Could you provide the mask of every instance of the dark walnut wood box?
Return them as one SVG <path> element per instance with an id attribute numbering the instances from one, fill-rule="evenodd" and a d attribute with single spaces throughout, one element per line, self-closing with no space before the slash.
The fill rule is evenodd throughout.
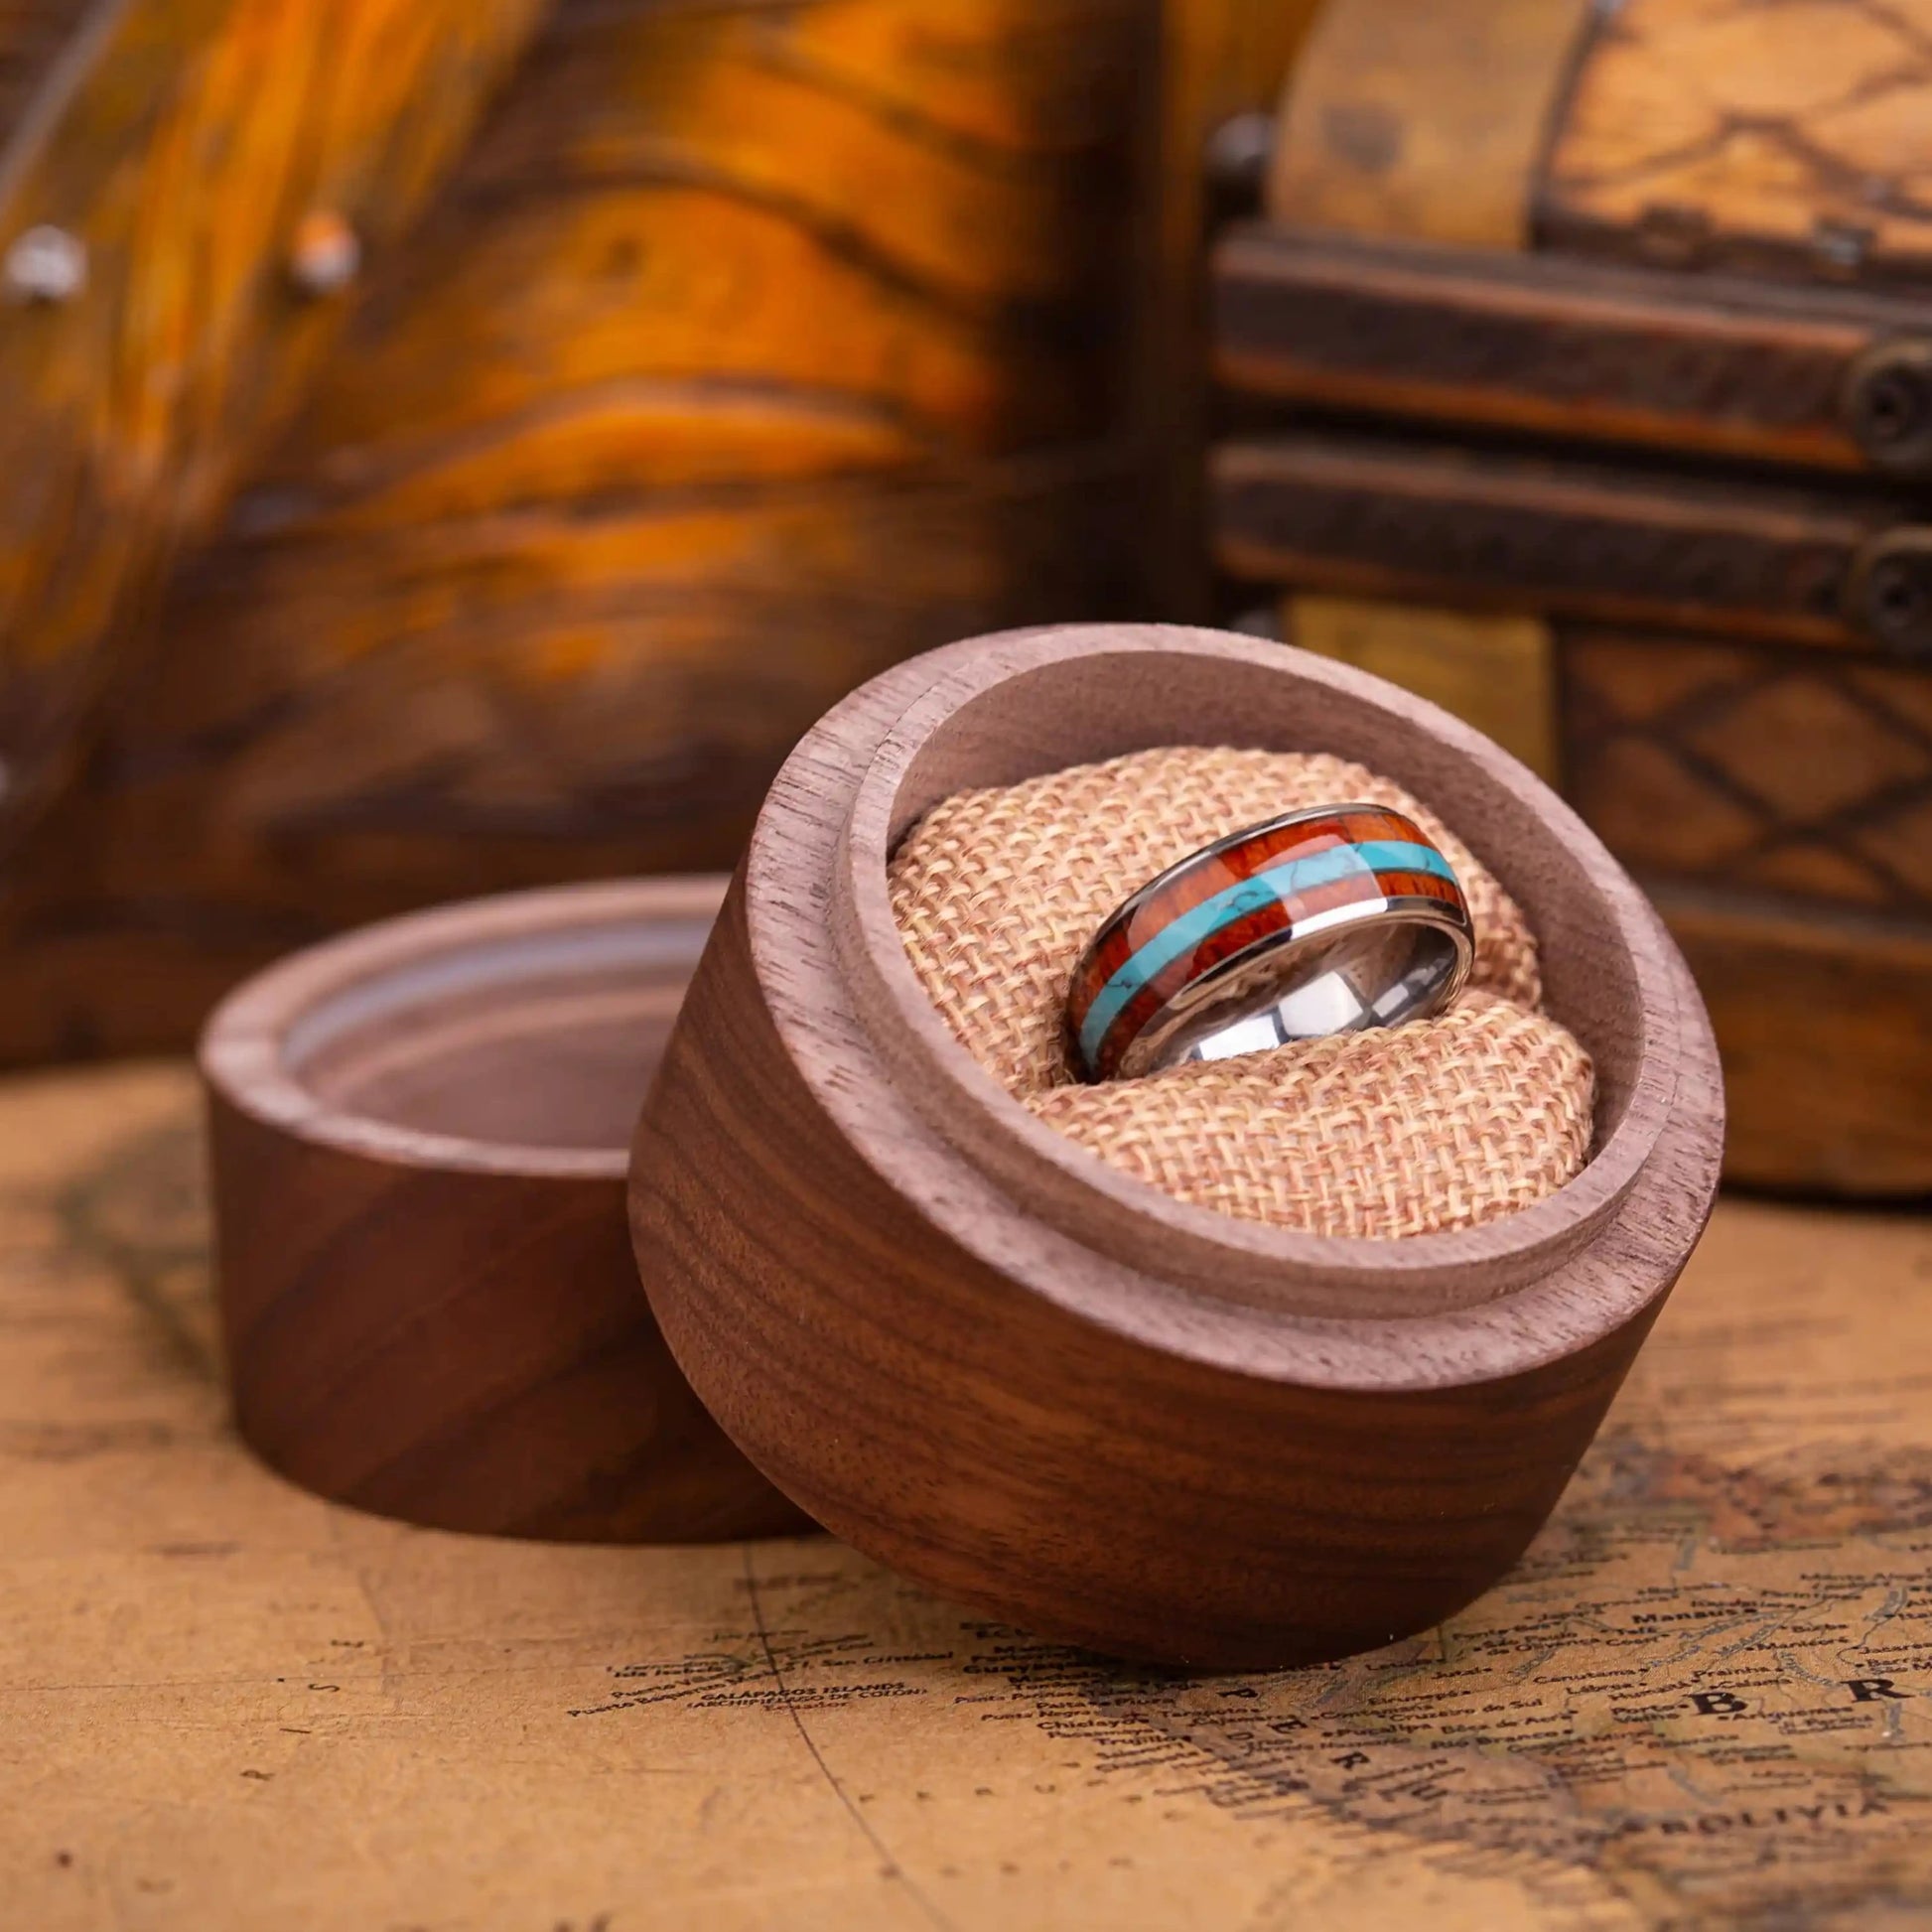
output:
<path id="1" fill-rule="evenodd" d="M 633 1147 L 629 1206 L 641 1274 L 666 1341 L 700 1397 L 753 1463 L 815 1520 L 918 1582 L 1032 1629 L 1112 1652 L 1194 1666 L 1261 1667 L 1372 1647 L 1434 1623 L 1499 1580 L 1546 1519 L 1705 1223 L 1722 1162 L 1723 1104 L 1709 1023 L 1679 953 L 1628 877 L 1574 813 L 1522 765 L 1447 713 L 1375 677 L 1273 642 L 1155 626 L 1075 626 L 1005 634 L 932 652 L 876 678 L 805 736 L 776 780 L 662 1053 Z M 1441 810 L 1496 872 L 1542 936 L 1549 1004 L 1595 1057 L 1597 1136 L 1585 1171 L 1535 1207 L 1476 1228 L 1387 1243 L 1291 1235 L 1183 1204 L 1109 1168 L 1033 1117 L 961 1048 L 915 979 L 888 905 L 887 855 L 919 814 L 948 794 L 1167 742 L 1334 751 L 1389 773 Z"/>
<path id="2" fill-rule="evenodd" d="M 209 1107 L 218 1288 L 231 1399 L 239 1434 L 272 1467 L 326 1498 L 439 1529 L 592 1542 L 709 1540 L 806 1527 L 720 1433 L 671 1361 L 639 1285 L 623 1212 L 630 1127 L 724 891 L 721 878 L 582 885 L 495 897 L 384 922 L 292 955 L 237 989 L 210 1020 L 200 1053 Z"/>
<path id="3" fill-rule="evenodd" d="M 1292 640 L 1385 671 L 1462 711 L 1556 782 L 1663 908 L 1711 1007 L 1730 1092 L 1729 1173 L 1748 1181 L 1868 1195 L 1932 1190 L 1932 222 L 1925 196 L 1932 8 L 1848 4 L 1828 10 L 1687 0 L 1447 0 L 1435 7 L 1329 0 L 1291 79 L 1277 124 L 1263 215 L 1224 234 L 1214 270 L 1213 359 L 1230 396 L 1228 434 L 1211 458 L 1211 522 L 1217 563 Z"/>

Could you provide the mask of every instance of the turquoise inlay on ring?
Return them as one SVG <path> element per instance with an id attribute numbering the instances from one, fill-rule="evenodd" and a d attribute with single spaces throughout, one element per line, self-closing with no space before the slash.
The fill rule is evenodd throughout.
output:
<path id="1" fill-rule="evenodd" d="M 1453 870 L 1435 847 L 1407 841 L 1374 840 L 1335 848 L 1256 874 L 1225 889 L 1178 915 L 1130 956 L 1095 997 L 1079 1030 L 1079 1048 L 1091 1063 L 1119 1012 L 1160 972 L 1231 921 L 1268 903 L 1357 874 L 1387 871 L 1431 873 L 1455 883 Z"/>

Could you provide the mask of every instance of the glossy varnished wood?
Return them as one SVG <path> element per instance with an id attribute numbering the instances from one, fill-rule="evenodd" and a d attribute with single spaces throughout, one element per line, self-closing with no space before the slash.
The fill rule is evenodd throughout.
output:
<path id="1" fill-rule="evenodd" d="M 1124 1653 L 1211 1666 L 1276 1663 L 1374 1645 L 1435 1620 L 1499 1579 L 1552 1506 L 1705 1220 L 1717 1179 L 1723 1112 L 1710 1034 L 1686 973 L 1648 906 L 1574 815 L 1525 770 L 1448 716 L 1378 680 L 1296 651 L 1211 633 L 1091 625 L 1014 634 L 944 649 L 877 679 L 810 733 L 780 774 L 670 1039 L 634 1142 L 631 1222 L 663 1332 L 701 1395 L 755 1463 L 826 1526 L 922 1582 L 1043 1631 Z M 913 978 L 887 906 L 886 854 L 908 823 L 948 792 L 1170 741 L 1336 751 L 1386 770 L 1446 814 L 1497 872 L 1544 935 L 1550 1002 L 1597 1058 L 1600 1114 L 1592 1161 L 1569 1187 L 1513 1218 L 1459 1233 L 1373 1244 L 1295 1236 L 1188 1207 L 1113 1172 L 1025 1113 L 955 1043 Z"/>
<path id="2" fill-rule="evenodd" d="M 59 50 L 19 76 L 37 88 L 0 129 L 0 250 L 37 227 L 57 231 L 81 253 L 80 282 L 60 300 L 0 300 L 0 749 L 10 779 L 0 799 L 0 838 L 23 832 L 70 774 L 76 734 L 110 681 L 124 626 L 144 618 L 177 551 L 214 528 L 245 467 L 292 412 L 350 310 L 349 288 L 301 285 L 303 220 L 321 216 L 360 255 L 379 256 L 408 230 L 467 142 L 493 88 L 521 53 L 541 9 L 537 0 L 329 0 L 328 6 L 261 0 L 98 0 L 84 9 L 37 8 Z M 7 112 L 7 73 L 0 65 L 0 116 Z"/>
<path id="3" fill-rule="evenodd" d="M 440 1528 L 597 1541 L 688 1540 L 799 1527 L 800 1518 L 750 1469 L 705 1414 L 671 1361 L 641 1294 L 623 1224 L 624 1137 L 720 898 L 717 879 L 569 888 L 460 905 L 379 926 L 291 958 L 236 992 L 211 1021 L 201 1053 L 210 1106 L 220 1300 L 235 1417 L 242 1436 L 276 1469 L 326 1497 Z"/>
<path id="4" fill-rule="evenodd" d="M 186 399 L 141 421 L 214 432 L 223 397 L 273 394 L 278 435 L 193 451 L 192 492 L 164 462 L 154 496 L 179 510 L 166 580 L 86 661 L 62 646 L 48 606 L 5 596 L 9 573 L 58 584 L 64 611 L 107 586 L 116 546 L 143 534 L 148 500 L 53 557 L 72 448 L 44 456 L 40 417 L 0 415 L 0 447 L 21 453 L 0 483 L 0 686 L 15 804 L 55 733 L 35 725 L 43 671 L 88 715 L 0 893 L 0 1061 L 181 1047 L 224 987 L 297 944 L 438 899 L 576 879 L 731 866 L 785 751 L 827 706 L 881 667 L 969 628 L 1142 608 L 1153 543 L 1132 538 L 1154 489 L 1198 456 L 1168 458 L 1147 433 L 1173 385 L 1139 360 L 1158 83 L 1149 0 L 557 0 L 545 7 L 144 0 L 170 21 L 181 62 L 201 48 L 187 16 L 254 21 L 238 64 L 221 38 L 158 162 L 130 153 L 122 172 L 158 208 L 138 265 L 236 351 L 220 368 L 192 358 Z M 203 133 L 235 121 L 307 153 L 288 102 L 316 74 L 304 96 L 363 131 L 394 92 L 449 166 L 426 206 L 376 163 L 318 185 L 365 240 L 360 275 L 327 300 L 297 290 L 280 259 L 297 217 L 266 167 L 193 172 Z M 104 241 L 90 295 L 69 306 L 0 311 L 0 396 L 22 347 L 60 360 L 75 441 L 90 397 L 124 398 L 83 360 L 121 314 Z M 443 61 L 503 84 L 473 132 L 456 124 Z M 149 397 L 148 338 L 128 325 L 126 399 Z M 365 42 L 384 20 L 423 70 Z M 1199 289 L 1195 251 L 1163 270 Z"/>

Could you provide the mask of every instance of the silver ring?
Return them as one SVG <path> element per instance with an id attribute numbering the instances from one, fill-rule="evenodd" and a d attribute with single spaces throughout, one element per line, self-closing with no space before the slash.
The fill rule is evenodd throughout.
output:
<path id="1" fill-rule="evenodd" d="M 1210 843 L 1143 885 L 1102 922 L 1073 970 L 1065 1012 L 1069 1062 L 1085 1081 L 1135 1077 L 1191 1061 L 1225 1058 L 1311 1037 L 1415 1022 L 1446 1010 L 1464 986 L 1473 960 L 1473 929 L 1464 893 L 1447 859 L 1410 818 L 1386 807 L 1357 803 L 1293 811 Z"/>

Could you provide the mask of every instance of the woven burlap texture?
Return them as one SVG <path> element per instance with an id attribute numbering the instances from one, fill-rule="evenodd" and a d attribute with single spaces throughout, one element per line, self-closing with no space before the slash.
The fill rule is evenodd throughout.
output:
<path id="1" fill-rule="evenodd" d="M 907 835 L 891 862 L 892 905 L 915 973 L 964 1047 L 1038 1117 L 1114 1166 L 1183 1200 L 1288 1229 L 1333 1235 L 1394 1238 L 1491 1221 L 1547 1195 L 1582 1169 L 1590 1143 L 1594 1076 L 1587 1053 L 1567 1030 L 1542 1012 L 1536 939 L 1502 887 L 1434 813 L 1398 785 L 1357 764 L 1323 755 L 1185 747 L 1145 752 L 942 800 Z M 1381 803 L 1413 816 L 1450 861 L 1469 900 L 1477 934 L 1475 968 L 1458 1006 L 1439 1019 L 1089 1087 L 1072 1081 L 1060 1032 L 1067 978 L 1084 941 L 1128 891 L 1210 840 L 1291 809 L 1348 800 Z"/>

